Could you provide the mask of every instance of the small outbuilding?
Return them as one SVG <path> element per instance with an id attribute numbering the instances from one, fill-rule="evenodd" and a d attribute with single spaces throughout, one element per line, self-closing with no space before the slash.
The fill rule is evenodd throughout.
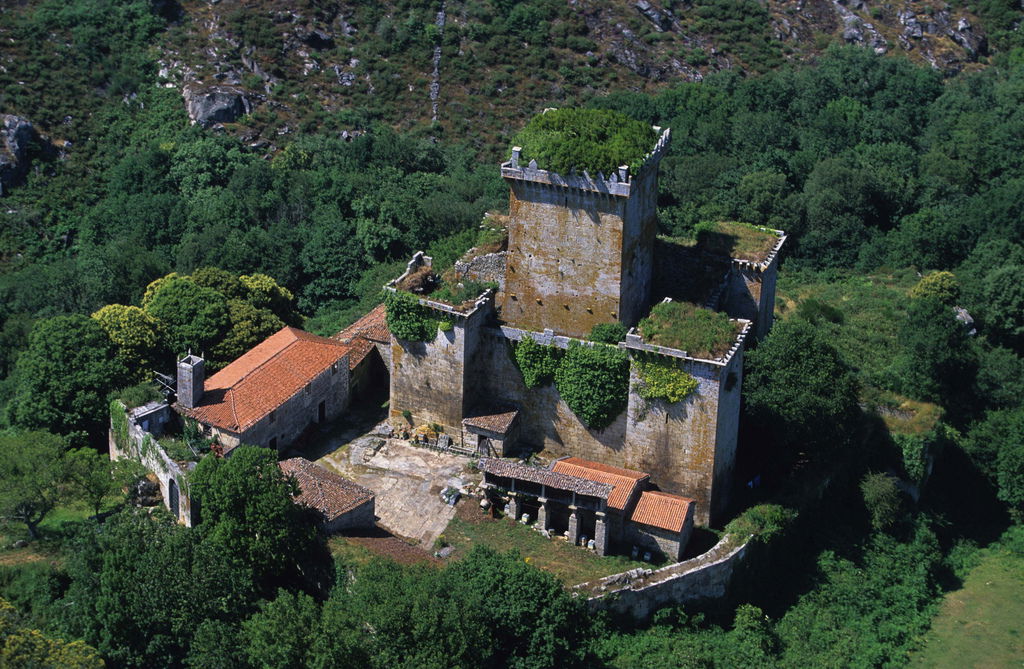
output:
<path id="1" fill-rule="evenodd" d="M 373 491 L 346 479 L 304 458 L 296 457 L 279 462 L 282 473 L 295 478 L 300 494 L 294 498 L 295 502 L 315 510 L 321 515 L 324 528 L 329 534 L 345 530 L 371 528 L 375 526 L 375 497 Z"/>

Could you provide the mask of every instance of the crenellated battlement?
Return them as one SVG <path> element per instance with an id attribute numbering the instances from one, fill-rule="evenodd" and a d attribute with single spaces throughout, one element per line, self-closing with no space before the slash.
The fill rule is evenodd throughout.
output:
<path id="1" fill-rule="evenodd" d="M 641 179 L 651 171 L 656 169 L 668 147 L 670 139 L 670 129 L 653 126 L 659 134 L 659 138 L 650 152 L 646 154 L 644 161 L 636 174 L 631 174 L 628 164 L 621 166 L 609 176 L 599 172 L 596 176 L 592 176 L 585 170 L 580 174 L 573 172 L 567 175 L 539 168 L 536 160 L 532 160 L 525 166 L 520 165 L 522 147 L 513 147 L 510 160 L 501 164 L 501 174 L 503 178 L 512 179 L 565 188 L 571 188 L 627 198 L 632 194 L 634 181 Z"/>

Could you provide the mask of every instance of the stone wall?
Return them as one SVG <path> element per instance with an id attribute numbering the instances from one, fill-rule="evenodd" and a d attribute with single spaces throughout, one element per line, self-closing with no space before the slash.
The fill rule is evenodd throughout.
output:
<path id="1" fill-rule="evenodd" d="M 744 335 L 740 336 L 725 362 L 678 358 L 683 369 L 699 381 L 697 390 L 680 402 L 646 401 L 633 390 L 639 378 L 632 371 L 627 409 L 603 430 L 588 429 L 564 402 L 553 384 L 528 390 L 512 358 L 507 337 L 531 336 L 548 345 L 567 346 L 568 338 L 519 331 L 508 327 L 481 330 L 481 343 L 469 365 L 472 374 L 466 384 L 472 395 L 519 407 L 522 440 L 525 444 L 543 447 L 552 457 L 573 456 L 650 473 L 652 483 L 662 490 L 696 499 L 695 521 L 702 525 L 718 523 L 727 507 L 738 430 L 740 389 L 742 381 L 742 344 Z"/>
<path id="2" fill-rule="evenodd" d="M 324 529 L 329 535 L 346 530 L 360 528 L 373 528 L 376 522 L 375 513 L 375 499 L 371 498 L 362 504 L 339 517 L 333 521 L 324 524 Z"/>
<path id="3" fill-rule="evenodd" d="M 738 542 L 734 537 L 726 535 L 709 551 L 701 556 L 647 573 L 627 572 L 576 586 L 576 591 L 589 594 L 588 604 L 591 610 L 607 610 L 645 621 L 661 607 L 723 598 L 727 595 L 734 572 L 747 556 L 749 541 Z"/>
<path id="4" fill-rule="evenodd" d="M 475 390 L 467 386 L 467 360 L 473 357 L 479 347 L 481 325 L 493 316 L 493 294 L 488 292 L 471 312 L 463 313 L 427 299 L 421 299 L 421 305 L 444 311 L 444 315 L 454 320 L 454 326 L 448 331 L 437 330 L 432 341 L 425 342 L 411 342 L 392 337 L 391 351 L 390 410 L 391 419 L 396 422 L 403 421 L 402 411 L 411 411 L 413 424 L 439 423 L 450 434 L 460 434 L 462 430 L 462 419 L 478 396 Z"/>
<path id="5" fill-rule="evenodd" d="M 491 253 L 474 257 L 466 261 L 457 261 L 454 266 L 456 273 L 462 278 L 473 281 L 498 283 L 498 290 L 505 290 L 505 276 L 507 257 L 507 252 Z"/>
<path id="6" fill-rule="evenodd" d="M 325 403 L 325 423 L 338 417 L 349 404 L 350 373 L 347 355 L 311 381 L 309 385 L 295 394 L 272 413 L 241 434 L 214 428 L 210 430 L 227 449 L 237 447 L 240 443 L 275 448 L 281 453 L 312 424 L 318 422 L 320 401 Z M 276 438 L 275 445 L 270 443 Z"/>
<path id="7" fill-rule="evenodd" d="M 112 421 L 108 438 L 110 459 L 114 460 L 129 457 L 138 461 L 157 478 L 165 506 L 172 511 L 173 489 L 177 490 L 178 507 L 177 520 L 190 528 L 194 521 L 189 491 L 187 474 L 196 463 L 179 463 L 170 459 L 157 440 L 177 417 L 166 402 L 154 402 L 125 412 L 127 420 L 127 444 L 117 444 L 116 427 Z"/>

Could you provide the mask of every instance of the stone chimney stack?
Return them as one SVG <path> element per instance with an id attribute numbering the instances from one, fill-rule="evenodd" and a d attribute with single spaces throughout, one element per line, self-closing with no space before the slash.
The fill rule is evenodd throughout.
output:
<path id="1" fill-rule="evenodd" d="M 204 392 L 205 370 L 205 362 L 203 358 L 190 354 L 177 363 L 177 397 L 180 404 L 187 408 L 194 408 L 200 401 Z"/>

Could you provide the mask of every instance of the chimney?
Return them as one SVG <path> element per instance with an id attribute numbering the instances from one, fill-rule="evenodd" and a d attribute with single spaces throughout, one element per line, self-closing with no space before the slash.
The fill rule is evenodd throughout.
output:
<path id="1" fill-rule="evenodd" d="M 190 354 L 177 363 L 177 397 L 180 404 L 187 408 L 194 408 L 200 401 L 203 395 L 205 377 L 204 368 L 205 362 L 203 358 Z"/>

